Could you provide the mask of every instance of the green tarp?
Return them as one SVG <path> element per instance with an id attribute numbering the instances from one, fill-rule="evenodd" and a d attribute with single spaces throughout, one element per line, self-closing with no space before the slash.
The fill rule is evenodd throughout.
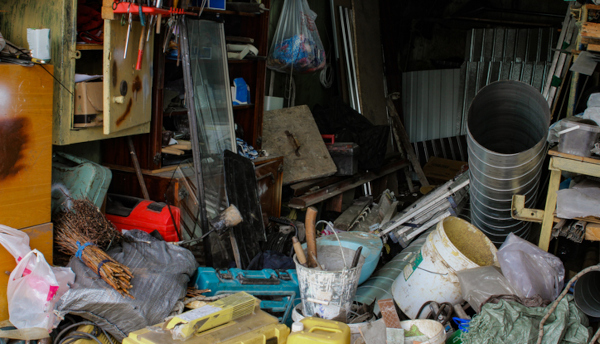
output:
<path id="1" fill-rule="evenodd" d="M 538 329 L 541 320 L 551 306 L 545 307 L 527 307 L 515 302 L 502 300 L 496 304 L 489 303 L 484 305 L 480 313 L 471 320 L 468 333 L 464 333 L 462 337 L 463 343 L 482 344 L 490 344 L 537 343 Z M 591 337 L 591 330 L 588 326 L 589 322 L 587 318 L 576 306 L 571 295 L 567 295 L 559 304 L 544 326 L 543 344 L 556 344 L 587 343 Z"/>

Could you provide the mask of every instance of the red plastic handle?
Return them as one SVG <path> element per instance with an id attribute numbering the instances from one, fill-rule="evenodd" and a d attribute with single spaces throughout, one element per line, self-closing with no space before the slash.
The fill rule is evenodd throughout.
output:
<path id="1" fill-rule="evenodd" d="M 167 17 L 172 14 L 183 15 L 181 14 L 189 15 L 198 16 L 198 13 L 191 12 L 187 12 L 182 9 L 175 8 L 171 8 L 167 10 L 150 6 L 142 6 L 142 11 L 144 14 L 155 15 L 161 14 L 162 16 Z M 121 2 L 116 5 L 116 9 L 113 10 L 113 13 L 118 14 L 125 14 L 130 13 L 135 15 L 139 14 L 139 6 L 135 4 L 127 2 Z"/>
<path id="2" fill-rule="evenodd" d="M 327 144 L 331 144 L 335 143 L 335 135 L 331 134 L 330 134 L 321 135 L 321 137 L 325 140 L 329 139 L 332 142 L 325 142 L 326 145 Z"/>
<path id="3" fill-rule="evenodd" d="M 135 69 L 137 70 L 141 70 L 143 54 L 143 50 L 139 50 L 138 53 L 138 57 Z"/>

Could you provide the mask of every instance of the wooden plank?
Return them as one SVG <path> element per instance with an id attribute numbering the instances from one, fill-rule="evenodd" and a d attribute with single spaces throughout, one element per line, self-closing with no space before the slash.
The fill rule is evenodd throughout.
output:
<path id="1" fill-rule="evenodd" d="M 51 222 L 22 229 L 29 237 L 29 244 L 32 249 L 37 249 L 42 253 L 49 264 L 52 264 L 53 260 L 53 226 Z M 0 319 L 4 320 L 9 318 L 7 296 L 7 286 L 10 272 L 16 267 L 15 258 L 0 245 L 0 266 L 2 266 L 0 273 Z"/>
<path id="2" fill-rule="evenodd" d="M 552 156 L 556 156 L 565 158 L 582 162 L 590 163 L 600 165 L 600 159 L 591 157 L 587 157 L 579 156 L 571 154 L 559 152 L 556 147 L 548 151 L 548 154 Z"/>
<path id="3" fill-rule="evenodd" d="M 550 166 L 548 167 L 552 170 L 556 169 L 557 170 L 567 171 L 582 174 L 598 177 L 600 177 L 600 164 L 595 163 L 591 163 L 560 157 L 552 157 L 550 161 Z"/>
<path id="4" fill-rule="evenodd" d="M 263 143 L 263 148 L 270 154 L 280 155 L 284 157 L 283 183 L 288 184 L 315 178 L 330 176 L 338 171 L 322 139 L 308 106 L 303 105 L 295 107 L 269 111 L 264 112 Z M 294 139 L 299 143 L 299 150 L 294 145 Z"/>
<path id="5" fill-rule="evenodd" d="M 399 93 L 391 94 L 387 99 L 387 106 L 389 110 L 393 125 L 392 126 L 393 131 L 398 147 L 399 151 L 404 151 L 414 170 L 415 171 L 422 186 L 428 186 L 429 184 L 412 146 L 407 133 L 393 103 L 393 98 L 400 97 Z"/>
<path id="6" fill-rule="evenodd" d="M 363 116 L 370 120 L 374 125 L 388 125 L 386 113 L 386 93 L 382 79 L 384 76 L 383 57 L 380 27 L 379 23 L 380 11 L 380 1 L 362 1 L 352 0 L 352 17 L 351 19 L 354 36 L 354 49 L 359 96 Z M 373 25 L 375 17 L 377 20 L 377 25 Z"/>
<path id="7" fill-rule="evenodd" d="M 344 193 L 341 193 L 331 198 L 326 201 L 326 210 L 340 213 L 342 212 L 343 194 Z"/>
<path id="8" fill-rule="evenodd" d="M 364 211 L 366 207 L 373 203 L 373 196 L 363 196 L 359 198 L 354 200 L 351 206 L 342 213 L 334 222 L 334 228 L 341 230 L 347 231 L 354 222 L 359 215 Z"/>
<path id="9" fill-rule="evenodd" d="M 270 159 L 263 162 L 255 163 L 255 173 L 257 180 L 259 197 L 261 202 L 261 206 L 262 210 L 267 216 L 280 217 L 281 213 L 281 207 L 283 175 L 283 157 L 276 157 L 276 159 Z"/>
<path id="10" fill-rule="evenodd" d="M 30 68 L 9 64 L 0 64 L 0 113 L 0 205 L 0 223 L 17 229 L 50 222 L 51 211 L 52 121 L 53 97 L 53 77 L 41 68 L 45 68 L 52 74 L 53 66 L 35 66 Z"/>
<path id="11" fill-rule="evenodd" d="M 586 44 L 596 44 L 600 43 L 600 23 L 595 23 L 587 22 L 582 24 L 582 27 L 580 33 L 581 39 L 581 43 Z"/>
<path id="12" fill-rule="evenodd" d="M 357 175 L 353 177 L 327 187 L 313 193 L 298 197 L 292 198 L 289 203 L 289 207 L 297 209 L 302 209 L 326 200 L 346 191 L 354 188 L 363 184 L 397 171 L 409 165 L 407 160 L 399 160 L 387 164 L 383 167 L 377 170 Z"/>
<path id="13" fill-rule="evenodd" d="M 138 46 L 142 32 L 141 23 L 136 21 L 132 23 L 128 47 L 125 47 L 128 25 L 121 26 L 120 21 L 114 20 L 104 20 L 104 43 L 105 47 L 103 63 L 104 97 L 104 123 L 103 133 L 107 135 L 146 124 L 150 124 L 152 105 L 152 89 L 153 75 L 151 71 L 153 58 L 153 51 L 154 35 L 151 35 L 150 40 L 145 44 L 141 70 L 134 69 L 138 58 Z M 123 96 L 120 89 L 123 83 L 127 83 L 127 93 Z M 124 60 L 124 49 L 128 49 L 127 56 Z M 116 101 L 120 97 L 124 97 L 122 101 Z"/>
<path id="14" fill-rule="evenodd" d="M 545 251 L 548 251 L 550 241 L 552 232 L 553 220 L 553 213 L 556 207 L 556 201 L 557 197 L 556 192 L 559 188 L 560 181 L 561 177 L 561 170 L 551 170 L 551 173 L 549 181 L 548 190 L 545 207 L 544 214 L 538 246 Z"/>
<path id="15" fill-rule="evenodd" d="M 586 225 L 585 232 L 585 239 L 587 240 L 596 241 L 600 241 L 600 224 L 596 224 L 589 223 Z"/>
<path id="16" fill-rule="evenodd" d="M 328 177 L 315 179 L 297 183 L 289 186 L 294 192 L 294 196 L 300 196 L 306 193 L 317 190 L 321 188 L 338 182 L 346 178 L 345 177 L 339 176 L 331 176 L 333 177 Z"/>

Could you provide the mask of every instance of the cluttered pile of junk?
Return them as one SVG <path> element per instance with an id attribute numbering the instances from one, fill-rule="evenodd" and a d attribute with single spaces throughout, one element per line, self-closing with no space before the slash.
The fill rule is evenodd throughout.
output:
<path id="1" fill-rule="evenodd" d="M 130 181 L 117 184 L 119 170 L 61 150 L 51 151 L 50 135 L 37 139 L 38 122 L 10 116 L 16 105 L 0 105 L 0 152 L 16 151 L 0 161 L 0 230 L 0 256 L 3 266 L 0 306 L 0 342 L 92 344 L 308 343 L 425 344 L 454 343 L 595 343 L 600 336 L 600 269 L 597 245 L 586 245 L 600 239 L 599 149 L 600 93 L 590 95 L 585 113 L 552 122 L 550 91 L 559 92 L 550 77 L 543 92 L 521 81 L 499 80 L 477 90 L 465 114 L 465 135 L 452 150 L 467 152 L 463 161 L 438 158 L 420 162 L 393 102 L 397 94 L 387 97 L 390 125 L 373 125 L 353 107 L 340 100 L 311 110 L 305 104 L 263 112 L 261 142 L 242 139 L 232 117 L 223 116 L 217 100 L 227 99 L 226 109 L 247 98 L 245 82 L 223 88 L 201 83 L 224 64 L 202 65 L 222 52 L 206 47 L 194 30 L 212 30 L 213 22 L 185 18 L 200 14 L 132 3 L 116 1 L 112 7 L 129 41 L 133 15 L 147 10 L 149 24 L 163 19 L 164 43 L 154 47 L 182 69 L 183 78 L 166 84 L 176 101 L 164 99 L 165 107 L 186 107 L 186 120 L 177 125 L 184 132 L 162 131 L 163 153 L 170 154 L 171 164 L 164 163 L 162 192 L 153 192 L 157 177 L 142 169 L 131 137 L 121 141 L 133 164 Z M 313 72 L 325 66 L 325 53 L 316 31 L 292 35 L 280 29 L 282 18 L 267 58 L 251 61 L 279 71 Z M 0 59 L 18 63 L 31 63 L 16 45 L 0 37 L 0 48 L 7 48 Z M 284 13 L 295 14 L 307 1 L 286 1 Z M 32 223 L 51 203 L 51 221 Z M 34 109 L 23 106 L 20 113 L 37 113 L 53 105 L 40 103 Z M 218 61 L 237 58 L 224 48 Z M 565 62 L 561 40 L 555 61 Z M 144 197 L 126 194 L 132 184 Z M 15 100 L 27 99 L 28 94 L 14 94 Z M 207 36 L 225 38 L 222 30 Z M 51 156 L 46 169 L 38 165 Z M 257 12 L 266 12 L 264 0 Z M 565 68 L 553 64 L 557 73 Z"/>

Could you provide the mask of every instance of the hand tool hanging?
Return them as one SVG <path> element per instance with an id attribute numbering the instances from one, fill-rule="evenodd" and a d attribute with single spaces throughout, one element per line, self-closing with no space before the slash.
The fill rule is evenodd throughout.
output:
<path id="1" fill-rule="evenodd" d="M 131 4 L 130 2 L 127 10 L 128 16 L 128 26 L 126 38 L 124 53 L 123 59 L 125 60 L 127 57 L 127 53 L 128 49 L 129 41 L 132 25 L 132 13 L 130 12 Z"/>
<path id="2" fill-rule="evenodd" d="M 143 54 L 143 52 L 145 45 L 146 40 L 145 38 L 147 26 L 146 28 L 146 17 L 144 13 L 143 12 L 142 4 L 142 0 L 140 0 L 138 8 L 139 10 L 139 14 L 140 20 L 142 27 L 138 49 L 138 57 L 135 69 L 137 70 L 141 70 Z"/>

